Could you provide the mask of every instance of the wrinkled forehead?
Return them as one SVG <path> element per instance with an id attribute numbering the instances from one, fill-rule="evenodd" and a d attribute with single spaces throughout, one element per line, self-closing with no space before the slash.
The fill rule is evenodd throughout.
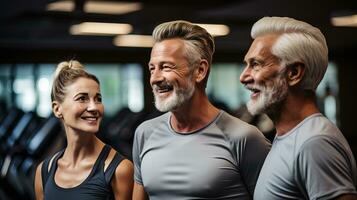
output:
<path id="1" fill-rule="evenodd" d="M 246 55 L 244 60 L 247 60 L 253 57 L 268 57 L 272 55 L 272 51 L 271 53 L 272 48 L 278 39 L 279 37 L 279 35 L 264 35 L 266 36 L 257 37 L 252 43 Z"/>
<path id="2" fill-rule="evenodd" d="M 152 62 L 159 61 L 167 59 L 180 59 L 185 58 L 185 44 L 183 40 L 181 39 L 169 39 L 158 42 L 156 42 L 153 47 L 151 53 L 150 59 L 150 63 Z"/>

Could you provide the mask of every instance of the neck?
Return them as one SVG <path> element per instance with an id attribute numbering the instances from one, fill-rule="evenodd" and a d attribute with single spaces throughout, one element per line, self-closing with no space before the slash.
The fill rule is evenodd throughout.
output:
<path id="1" fill-rule="evenodd" d="M 212 121 L 218 114 L 219 110 L 210 103 L 205 93 L 197 91 L 189 101 L 185 104 L 175 110 L 171 111 L 172 115 L 170 122 L 173 129 L 178 132 L 183 133 L 188 133 L 202 128 Z"/>
<path id="2" fill-rule="evenodd" d="M 68 128 L 66 128 L 67 144 L 63 157 L 69 160 L 71 160 L 71 163 L 76 164 L 76 162 L 87 158 L 91 158 L 91 156 L 96 156 L 97 152 L 99 152 L 104 145 L 104 143 L 97 138 L 94 134 L 90 133 L 82 133 L 84 132 L 79 133 Z"/>
<path id="3" fill-rule="evenodd" d="M 276 128 L 276 135 L 280 136 L 285 134 L 291 130 L 302 121 L 309 116 L 316 113 L 320 112 L 317 107 L 314 97 L 307 97 L 303 95 L 293 95 L 289 94 L 286 100 L 281 107 L 279 112 L 275 113 L 267 114 L 273 121 Z"/>

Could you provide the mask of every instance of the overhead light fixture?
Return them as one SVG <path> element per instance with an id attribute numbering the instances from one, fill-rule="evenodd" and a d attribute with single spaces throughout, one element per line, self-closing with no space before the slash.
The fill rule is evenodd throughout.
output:
<path id="1" fill-rule="evenodd" d="M 142 4 L 140 3 L 126 2 L 119 2 L 101 1 L 89 1 L 85 3 L 84 7 L 84 11 L 90 13 L 96 13 L 115 14 L 124 14 L 140 10 L 142 9 Z"/>
<path id="2" fill-rule="evenodd" d="M 331 19 L 331 23 L 335 26 L 344 26 L 353 27 L 357 27 L 357 15 L 350 15 L 346 16 L 340 16 L 332 17 Z"/>
<path id="3" fill-rule="evenodd" d="M 130 24 L 118 23 L 109 23 L 89 22 L 84 22 L 79 24 L 73 25 L 71 26 L 69 32 L 73 35 L 97 35 L 112 36 L 120 34 L 126 34 L 130 33 L 133 29 L 133 28 Z"/>
<path id="4" fill-rule="evenodd" d="M 73 11 L 75 6 L 74 1 L 70 1 L 69 0 L 65 1 L 59 1 L 48 4 L 47 3 L 46 10 L 49 11 L 56 11 L 71 12 Z"/>
<path id="5" fill-rule="evenodd" d="M 84 12 L 90 13 L 111 14 L 118 14 L 116 15 L 124 14 L 140 10 L 142 9 L 142 5 L 141 3 L 129 2 L 125 2 L 105 1 L 86 1 L 83 8 Z M 47 11 L 56 11 L 71 12 L 75 9 L 75 5 L 74 1 L 70 0 L 64 0 L 48 4 L 46 8 Z"/>
<path id="6" fill-rule="evenodd" d="M 213 36 L 224 36 L 229 34 L 230 30 L 228 26 L 227 25 L 219 24 L 204 24 L 194 23 L 199 26 L 200 26 L 205 29 Z"/>
<path id="7" fill-rule="evenodd" d="M 114 45 L 122 47 L 152 47 L 154 43 L 154 40 L 152 36 L 150 35 L 118 35 L 114 40 Z"/>

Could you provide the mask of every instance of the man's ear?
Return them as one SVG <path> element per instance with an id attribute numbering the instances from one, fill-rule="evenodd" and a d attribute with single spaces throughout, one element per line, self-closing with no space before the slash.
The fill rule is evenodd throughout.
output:
<path id="1" fill-rule="evenodd" d="M 54 114 L 57 118 L 62 119 L 63 115 L 62 116 L 61 106 L 59 102 L 57 101 L 53 101 L 52 104 L 52 110 Z"/>
<path id="2" fill-rule="evenodd" d="M 195 81 L 198 83 L 202 82 L 202 80 L 204 80 L 207 75 L 209 69 L 209 65 L 207 60 L 203 59 L 202 58 L 199 64 L 195 69 L 194 76 L 195 74 Z"/>
<path id="3" fill-rule="evenodd" d="M 291 64 L 287 66 L 287 81 L 289 85 L 290 86 L 294 86 L 298 84 L 302 80 L 306 69 L 304 64 L 299 62 L 298 62 Z"/>

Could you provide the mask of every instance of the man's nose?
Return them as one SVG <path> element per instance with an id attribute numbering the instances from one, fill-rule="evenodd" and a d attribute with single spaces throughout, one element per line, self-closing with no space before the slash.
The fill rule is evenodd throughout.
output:
<path id="1" fill-rule="evenodd" d="M 240 81 L 242 84 L 246 84 L 252 81 L 253 79 L 251 75 L 251 67 L 250 69 L 247 65 L 247 68 L 246 66 L 240 76 Z"/>
<path id="2" fill-rule="evenodd" d="M 161 70 L 157 69 L 155 69 L 151 71 L 150 82 L 151 85 L 161 82 L 164 80 L 164 76 L 162 74 Z"/>

